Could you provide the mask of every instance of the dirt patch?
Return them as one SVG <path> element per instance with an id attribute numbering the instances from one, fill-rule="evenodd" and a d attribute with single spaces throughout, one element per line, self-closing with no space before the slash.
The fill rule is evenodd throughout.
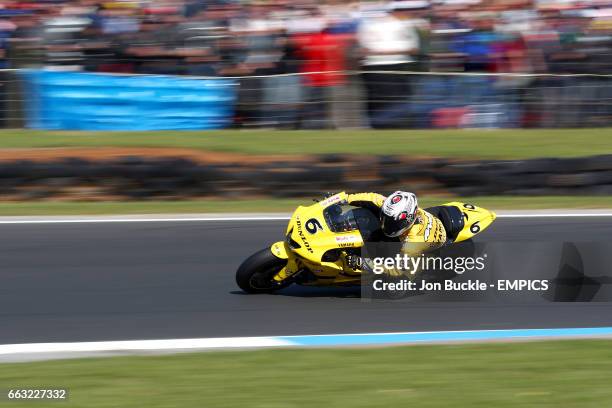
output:
<path id="1" fill-rule="evenodd" d="M 230 163 L 259 164 L 277 161 L 305 161 L 309 156 L 291 155 L 252 155 L 235 153 L 206 151 L 184 148 L 162 148 L 140 147 L 136 148 L 106 147 L 78 148 L 68 147 L 64 148 L 32 148 L 24 149 L 16 148 L 0 150 L 0 161 L 30 160 L 35 161 L 50 161 L 71 158 L 77 158 L 89 160 L 110 160 L 122 157 L 136 156 L 156 158 L 175 158 L 179 157 L 191 160 L 198 163 L 219 164 Z"/>

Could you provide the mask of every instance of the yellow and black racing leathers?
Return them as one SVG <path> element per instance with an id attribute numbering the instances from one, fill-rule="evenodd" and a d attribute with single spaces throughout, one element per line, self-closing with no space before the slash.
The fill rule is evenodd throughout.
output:
<path id="1" fill-rule="evenodd" d="M 447 239 L 446 231 L 441 221 L 426 211 L 418 207 L 415 221 L 411 228 L 398 238 L 402 242 L 401 253 L 413 257 L 422 255 L 439 248 L 445 244 Z M 376 216 L 380 217 L 381 208 L 386 197 L 377 193 L 358 193 L 354 194 L 349 194 L 347 200 L 350 205 L 370 209 Z"/>

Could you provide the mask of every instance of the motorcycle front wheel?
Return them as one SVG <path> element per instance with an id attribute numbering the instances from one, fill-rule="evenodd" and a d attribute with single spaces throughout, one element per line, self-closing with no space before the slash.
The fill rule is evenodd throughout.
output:
<path id="1" fill-rule="evenodd" d="M 274 281 L 273 278 L 287 263 L 287 259 L 281 259 L 272 254 L 269 248 L 267 248 L 257 252 L 249 257 L 241 264 L 236 273 L 236 283 L 242 290 L 248 293 L 270 293 L 287 286 L 289 283 L 284 284 Z"/>

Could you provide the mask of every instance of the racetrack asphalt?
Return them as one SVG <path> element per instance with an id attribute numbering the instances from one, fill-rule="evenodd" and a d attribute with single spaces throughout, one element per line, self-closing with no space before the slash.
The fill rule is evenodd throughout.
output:
<path id="1" fill-rule="evenodd" d="M 237 287 L 233 278 L 236 268 L 250 254 L 283 237 L 286 221 L 260 221 L 143 222 L 1 225 L 0 248 L 0 344 L 18 343 L 247 336 L 450 330 L 480 330 L 526 328 L 593 327 L 612 325 L 612 303 L 592 296 L 592 302 L 552 302 L 536 295 L 515 299 L 481 296 L 456 301 L 423 295 L 401 302 L 360 299 L 358 288 L 309 288 L 293 286 L 275 295 L 245 295 Z M 585 218 L 525 218 L 499 219 L 478 237 L 479 242 L 512 241 L 518 245 L 513 258 L 499 263 L 506 279 L 519 269 L 515 263 L 528 256 L 533 262 L 533 254 L 526 254 L 525 249 L 565 241 L 606 241 L 612 234 L 612 217 Z M 526 240 L 539 244 L 519 246 Z"/>

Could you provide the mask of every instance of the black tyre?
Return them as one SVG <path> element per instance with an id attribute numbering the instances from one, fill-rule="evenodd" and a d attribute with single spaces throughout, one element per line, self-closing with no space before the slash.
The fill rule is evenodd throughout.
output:
<path id="1" fill-rule="evenodd" d="M 269 248 L 267 248 L 257 252 L 248 258 L 241 264 L 236 273 L 236 281 L 238 286 L 244 291 L 248 293 L 269 293 L 281 289 L 290 283 L 280 284 L 274 281 L 273 278 L 288 262 L 284 259 L 280 259 L 273 255 Z"/>

